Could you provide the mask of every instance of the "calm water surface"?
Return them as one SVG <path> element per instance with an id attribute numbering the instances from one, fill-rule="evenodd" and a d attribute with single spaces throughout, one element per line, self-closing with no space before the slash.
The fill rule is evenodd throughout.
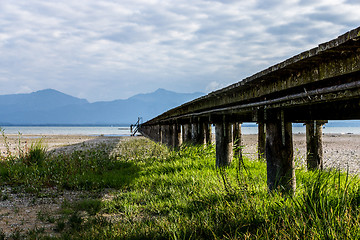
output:
<path id="1" fill-rule="evenodd" d="M 107 127 L 103 126 L 99 127 L 94 126 L 88 127 L 80 127 L 76 126 L 72 127 L 50 126 L 52 127 L 42 126 L 37 127 L 31 126 L 6 126 L 1 128 L 3 128 L 6 134 L 16 134 L 20 133 L 26 135 L 30 134 L 39 135 L 84 135 L 91 136 L 93 135 L 98 136 L 102 135 L 107 136 L 130 136 L 130 127 Z"/>
<path id="2" fill-rule="evenodd" d="M 127 136 L 131 135 L 129 127 L 108 127 L 104 126 L 96 127 L 98 126 L 82 127 L 76 126 L 72 127 L 68 127 L 54 126 L 50 127 L 44 126 L 37 127 L 31 126 L 6 126 L 2 127 L 5 131 L 6 134 L 16 134 L 20 133 L 26 135 L 30 134 L 39 135 L 83 135 L 98 136 L 102 135 L 107 136 Z M 323 127 L 323 133 L 330 134 L 328 133 L 345 134 L 360 134 L 360 127 Z M 242 127 L 242 134 L 257 134 L 257 127 Z M 305 127 L 293 127 L 293 133 L 305 133 Z"/>

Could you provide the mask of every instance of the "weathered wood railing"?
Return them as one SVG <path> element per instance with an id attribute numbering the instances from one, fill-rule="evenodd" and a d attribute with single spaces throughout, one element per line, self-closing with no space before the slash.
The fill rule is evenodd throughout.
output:
<path id="1" fill-rule="evenodd" d="M 307 157 L 308 167 L 312 169 L 322 168 L 321 126 L 328 120 L 360 119 L 360 27 L 335 39 L 271 67 L 239 82 L 184 104 L 168 111 L 142 124 L 139 130 L 145 136 L 173 147 L 177 147 L 183 142 L 198 144 L 205 144 L 211 141 L 211 124 L 215 124 L 216 146 L 216 165 L 220 167 L 228 165 L 232 161 L 234 136 L 241 138 L 240 128 L 231 125 L 245 122 L 258 122 L 259 155 L 266 156 L 267 166 L 268 185 L 271 190 L 279 188 L 289 191 L 295 190 L 296 184 L 293 157 L 292 134 L 292 122 L 304 122 L 307 126 Z"/>

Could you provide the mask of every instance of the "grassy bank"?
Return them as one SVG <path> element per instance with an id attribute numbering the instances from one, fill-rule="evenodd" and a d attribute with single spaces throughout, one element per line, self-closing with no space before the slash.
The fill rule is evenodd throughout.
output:
<path id="1" fill-rule="evenodd" d="M 360 189 L 357 178 L 338 172 L 308 172 L 303 169 L 297 169 L 297 193 L 293 196 L 268 192 L 266 184 L 266 163 L 262 161 L 251 161 L 245 158 L 241 163 L 236 159 L 231 167 L 219 170 L 215 168 L 215 153 L 214 146 L 204 147 L 183 147 L 178 151 L 171 151 L 164 147 L 142 138 L 136 138 L 122 143 L 113 149 L 101 144 L 98 148 L 64 155 L 56 155 L 46 154 L 42 144 L 35 145 L 18 157 L 12 156 L 4 157 L 0 164 L 0 183 L 31 194 L 41 194 L 44 188 L 55 188 L 59 191 L 67 190 L 87 192 L 82 198 L 72 202 L 64 201 L 60 210 L 56 213 L 38 214 L 44 222 L 54 222 L 54 238 L 65 239 L 360 239 Z M 18 233 L 18 236 L 30 238 L 50 238 L 48 234 L 36 230 L 27 232 Z"/>

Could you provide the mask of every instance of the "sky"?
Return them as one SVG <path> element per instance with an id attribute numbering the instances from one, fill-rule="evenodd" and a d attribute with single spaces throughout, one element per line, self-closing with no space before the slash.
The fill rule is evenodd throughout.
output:
<path id="1" fill-rule="evenodd" d="M 239 81 L 286 59 L 333 39 L 350 30 L 360 26 L 360 0 L 354 0 L 213 0 L 47 0 L 0 0 L 0 94 L 26 93 L 51 88 L 79 98 L 85 98 L 91 102 L 125 99 L 139 93 L 148 93 L 160 88 L 178 92 L 211 92 Z"/>

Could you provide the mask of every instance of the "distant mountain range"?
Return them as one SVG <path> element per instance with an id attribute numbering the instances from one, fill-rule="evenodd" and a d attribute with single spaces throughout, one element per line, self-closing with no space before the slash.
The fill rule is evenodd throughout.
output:
<path id="1" fill-rule="evenodd" d="M 138 117 L 142 117 L 144 122 L 170 109 L 201 96 L 205 94 L 200 92 L 192 93 L 177 93 L 163 89 L 159 89 L 154 92 L 146 94 L 139 94 L 124 100 L 106 101 L 90 103 L 85 99 L 77 98 L 52 89 L 47 89 L 27 94 L 0 95 L 0 126 L 11 125 L 128 125 L 136 122 Z M 360 120 L 353 121 L 329 121 L 325 127 L 360 127 Z M 243 126 L 256 126 L 256 124 L 247 123 Z M 302 126 L 302 124 L 296 124 L 293 126 Z"/>
<path id="2" fill-rule="evenodd" d="M 172 108 L 199 97 L 205 94 L 200 92 L 192 93 L 177 93 L 163 89 L 159 89 L 152 93 L 144 94 L 139 94 L 124 100 L 106 101 L 90 103 L 85 99 L 77 98 L 52 89 L 43 90 L 27 94 L 0 95 L 0 125 L 87 125 L 125 125 L 136 122 L 138 117 L 142 117 L 144 122 Z"/>

